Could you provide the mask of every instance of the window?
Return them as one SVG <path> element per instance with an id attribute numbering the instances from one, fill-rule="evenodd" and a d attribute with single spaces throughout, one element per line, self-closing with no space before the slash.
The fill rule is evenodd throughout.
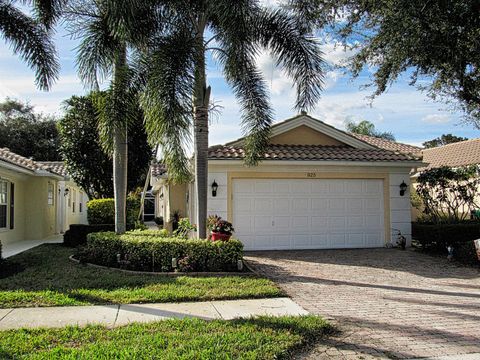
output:
<path id="1" fill-rule="evenodd" d="M 0 181 L 0 228 L 6 228 L 7 226 L 7 218 L 8 198 L 8 185 L 7 181 L 1 180 Z"/>
<path id="2" fill-rule="evenodd" d="M 48 185 L 48 205 L 54 205 L 54 186 L 53 184 L 49 182 Z"/>
<path id="3" fill-rule="evenodd" d="M 72 212 L 75 213 L 76 197 L 76 190 L 71 190 L 72 196 Z"/>
<path id="4" fill-rule="evenodd" d="M 83 210 L 83 192 L 80 191 L 79 196 L 79 212 L 81 213 Z"/>

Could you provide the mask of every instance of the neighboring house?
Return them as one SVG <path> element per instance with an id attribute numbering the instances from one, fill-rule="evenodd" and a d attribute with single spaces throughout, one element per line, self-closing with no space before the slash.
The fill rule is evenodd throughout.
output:
<path id="1" fill-rule="evenodd" d="M 412 183 L 416 183 L 416 178 L 422 170 L 438 168 L 445 166 L 455 168 L 472 165 L 480 165 L 480 138 L 477 138 L 445 145 L 433 148 L 423 149 L 422 151 L 423 161 L 427 166 L 419 169 L 416 173 L 412 175 Z M 415 219 L 422 214 L 418 209 L 412 208 L 412 217 Z M 477 203 L 480 203 L 480 194 L 477 198 Z"/>
<path id="2" fill-rule="evenodd" d="M 71 223 L 86 223 L 86 210 L 85 205 L 88 199 L 84 192 L 70 180 L 61 162 L 37 162 L 14 153 L 5 148 L 0 148 L 0 241 L 5 244 L 17 241 L 43 239 L 55 234 L 64 232 Z"/>
<path id="3" fill-rule="evenodd" d="M 262 250 L 382 247 L 396 240 L 394 229 L 399 229 L 411 241 L 411 223 L 409 194 L 400 195 L 400 184 L 408 185 L 412 169 L 424 165 L 416 154 L 420 148 L 366 136 L 346 133 L 308 115 L 303 114 L 271 126 L 270 145 L 258 167 L 246 167 L 243 162 L 244 155 L 243 138 L 223 145 L 209 147 L 209 184 L 218 184 L 216 197 L 209 188 L 208 205 L 208 214 L 216 214 L 233 222 L 236 231 L 234 235 L 243 242 L 246 250 Z M 182 215 L 192 218 L 194 213 L 195 196 L 193 184 L 169 186 L 167 172 L 163 166 L 156 165 L 152 169 L 151 183 L 157 198 L 157 214 L 165 216 L 167 222 L 173 210 L 180 210 Z"/>

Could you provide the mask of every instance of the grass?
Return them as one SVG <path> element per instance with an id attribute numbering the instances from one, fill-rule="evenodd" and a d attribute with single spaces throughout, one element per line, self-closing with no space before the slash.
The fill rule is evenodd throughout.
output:
<path id="1" fill-rule="evenodd" d="M 109 329 L 101 326 L 69 327 L 58 329 L 25 329 L 0 332 L 0 358 L 15 359 L 185 359 L 260 359 L 291 358 L 292 353 L 318 340 L 330 330 L 330 324 L 315 315 L 301 317 L 282 317 L 278 318 L 266 317 L 244 320 L 226 321 L 222 320 L 208 321 L 197 319 L 175 319 L 147 324 L 132 324 L 124 327 Z"/>
<path id="2" fill-rule="evenodd" d="M 161 302 L 195 301 L 273 297 L 282 296 L 283 292 L 271 281 L 263 278 L 246 276 L 210 277 L 170 277 L 151 275 L 141 275 L 127 274 L 115 271 L 95 268 L 73 263 L 67 259 L 73 250 L 58 244 L 45 244 L 8 259 L 8 263 L 24 270 L 0 278 L 0 308 L 44 306 L 63 306 L 78 305 L 144 303 Z"/>

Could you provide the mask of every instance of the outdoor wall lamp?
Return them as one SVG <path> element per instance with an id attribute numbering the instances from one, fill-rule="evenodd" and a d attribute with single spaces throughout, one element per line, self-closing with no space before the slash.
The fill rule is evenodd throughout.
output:
<path id="1" fill-rule="evenodd" d="M 404 196 L 406 191 L 408 187 L 406 183 L 403 180 L 402 183 L 399 185 L 400 189 L 400 196 Z"/>
<path id="2" fill-rule="evenodd" d="M 64 196 L 68 196 L 70 190 L 68 189 L 70 188 L 65 188 L 64 192 Z"/>
<path id="3" fill-rule="evenodd" d="M 218 185 L 215 180 L 214 180 L 212 184 L 211 183 L 212 191 L 212 197 L 216 197 L 217 195 Z"/>

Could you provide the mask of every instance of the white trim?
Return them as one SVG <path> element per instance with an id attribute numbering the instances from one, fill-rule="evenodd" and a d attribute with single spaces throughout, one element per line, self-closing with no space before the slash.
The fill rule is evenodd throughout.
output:
<path id="1" fill-rule="evenodd" d="M 317 119 L 315 119 L 307 115 L 301 115 L 277 124 L 272 125 L 270 137 L 273 137 L 289 131 L 300 126 L 305 126 L 324 134 L 352 147 L 360 149 L 378 149 L 374 146 L 358 139 Z M 242 145 L 244 138 L 240 138 L 240 139 L 227 143 L 227 145 L 234 146 Z"/>
<path id="2" fill-rule="evenodd" d="M 309 165 L 320 166 L 359 166 L 382 167 L 406 167 L 410 168 L 423 165 L 422 161 L 390 161 L 392 162 L 384 161 L 383 162 L 377 161 L 323 161 L 301 160 L 265 160 L 260 162 L 259 166 L 264 165 L 276 165 L 280 166 L 285 165 L 304 165 L 311 166 Z M 209 165 L 239 165 L 243 164 L 243 160 L 223 160 L 209 159 Z M 251 168 L 255 170 L 255 167 Z"/>
<path id="3" fill-rule="evenodd" d="M 17 165 L 1 160 L 0 161 L 0 167 L 2 167 L 8 170 L 10 170 L 24 174 L 35 176 L 35 174 L 33 170 L 26 169 Z"/>

